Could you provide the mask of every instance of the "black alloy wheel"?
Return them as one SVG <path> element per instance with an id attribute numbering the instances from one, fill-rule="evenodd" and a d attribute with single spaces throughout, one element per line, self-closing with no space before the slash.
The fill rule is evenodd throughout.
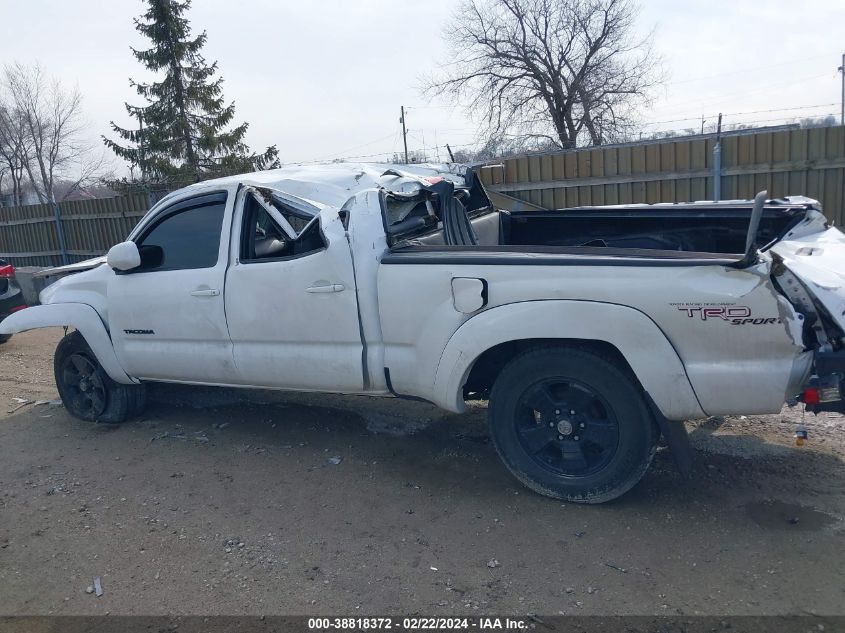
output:
<path id="1" fill-rule="evenodd" d="M 557 475 L 566 477 L 590 475 L 603 469 L 615 455 L 619 440 L 619 422 L 609 404 L 591 387 L 577 381 L 557 378 L 548 378 L 535 383 L 525 390 L 519 400 L 522 411 L 514 419 L 519 440 L 525 450 L 537 464 Z"/>
<path id="2" fill-rule="evenodd" d="M 108 397 L 98 363 L 83 352 L 76 352 L 66 357 L 63 362 L 60 375 L 64 392 L 69 396 L 66 405 L 73 415 L 86 419 L 97 419 L 106 409 Z"/>

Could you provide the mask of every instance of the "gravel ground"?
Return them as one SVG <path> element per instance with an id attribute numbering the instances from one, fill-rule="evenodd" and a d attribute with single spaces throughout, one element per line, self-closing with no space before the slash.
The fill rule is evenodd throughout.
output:
<path id="1" fill-rule="evenodd" d="M 544 499 L 522 488 L 502 467 L 487 436 L 485 403 L 475 403 L 466 415 L 451 415 L 418 402 L 155 385 L 142 420 L 115 427 L 80 422 L 54 404 L 37 402 L 56 398 L 51 357 L 62 330 L 42 330 L 14 336 L 0 352 L 0 614 L 473 614 L 794 614 L 845 615 L 844 434 L 841 416 L 806 416 L 811 441 L 798 449 L 791 438 L 801 410 L 689 425 L 697 455 L 694 477 L 682 479 L 663 449 L 642 483 L 620 500 L 600 506 L 580 506 Z M 101 579 L 103 596 L 92 593 L 95 576 Z"/>

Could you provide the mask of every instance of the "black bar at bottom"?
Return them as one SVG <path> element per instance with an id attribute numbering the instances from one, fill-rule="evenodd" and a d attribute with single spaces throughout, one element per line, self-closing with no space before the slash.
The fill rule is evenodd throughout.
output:
<path id="1" fill-rule="evenodd" d="M 99 633 L 103 632 L 138 633 L 162 632 L 189 633 L 300 633 L 332 631 L 527 631 L 542 633 L 794 633 L 822 632 L 827 633 L 845 632 L 845 615 L 825 616 L 814 615 L 760 616 L 502 616 L 491 615 L 453 616 L 369 616 L 348 614 L 319 616 L 29 616 L 0 616 L 0 633 Z"/>

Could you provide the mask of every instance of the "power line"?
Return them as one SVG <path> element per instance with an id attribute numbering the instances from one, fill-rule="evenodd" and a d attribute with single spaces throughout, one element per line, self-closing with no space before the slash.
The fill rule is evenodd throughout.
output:
<path id="1" fill-rule="evenodd" d="M 337 156 L 337 155 L 330 159 L 326 159 L 303 161 L 294 161 L 290 164 L 303 165 L 310 165 L 324 163 L 331 161 L 338 161 L 355 160 L 369 158 L 382 157 L 395 152 L 385 151 L 372 154 L 351 156 Z"/>
<path id="2" fill-rule="evenodd" d="M 642 125 L 654 125 L 690 121 L 698 121 L 702 117 L 714 117 L 720 114 L 724 116 L 738 116 L 754 114 L 777 112 L 784 112 L 800 110 L 813 109 L 824 107 L 828 107 L 838 105 L 835 103 L 822 104 L 803 106 L 799 106 L 791 108 L 784 108 L 730 113 L 718 113 L 702 114 L 689 117 L 655 122 L 647 122 Z"/>
<path id="3" fill-rule="evenodd" d="M 365 143 L 347 148 L 337 153 L 337 154 L 341 154 L 350 151 L 369 146 L 374 144 L 388 139 L 394 136 L 394 132 L 390 132 L 392 133 L 384 137 Z M 331 158 L 327 158 L 326 160 L 331 160 Z"/>
<path id="4" fill-rule="evenodd" d="M 783 122 L 783 117 L 776 117 L 778 118 L 760 119 L 744 122 L 742 121 L 727 125 L 723 124 L 723 133 L 730 130 L 725 129 L 731 125 L 741 125 L 756 126 L 760 124 L 776 122 Z M 648 134 L 671 133 L 678 133 L 678 136 L 686 136 L 687 135 L 688 128 L 666 128 L 668 129 L 653 130 Z M 835 113 L 827 112 L 827 113 L 816 115 L 820 118 L 835 117 Z M 700 136 L 697 132 L 694 136 Z M 651 137 L 644 137 L 643 140 L 644 140 Z"/>
<path id="5" fill-rule="evenodd" d="M 826 104 L 805 105 L 786 108 L 774 108 L 759 110 L 738 112 L 716 113 L 712 113 L 701 115 L 695 115 L 690 117 L 659 121 L 645 122 L 641 125 L 648 126 L 661 125 L 671 123 L 680 123 L 688 121 L 699 121 L 703 115 L 705 118 L 715 117 L 721 114 L 725 117 L 732 117 L 759 114 L 765 114 L 777 112 L 790 112 L 832 107 L 839 104 L 833 103 L 824 103 Z M 409 129 L 407 132 L 408 136 L 419 142 L 424 144 L 423 139 L 415 133 L 415 130 Z M 460 128 L 453 128 L 456 130 L 463 130 L 457 134 L 453 134 L 449 136 L 464 136 L 477 134 Z M 748 123 L 754 123 L 781 120 L 789 117 L 785 116 L 772 119 L 765 119 L 761 121 L 753 121 Z M 427 149 L 445 149 L 445 145 L 436 145 Z M 477 141 L 467 146 L 472 146 L 483 144 L 483 141 Z M 459 145 L 451 145 L 452 149 L 463 147 Z M 816 116 L 827 116 L 826 114 Z"/>
<path id="6" fill-rule="evenodd" d="M 786 62 L 736 70 L 727 72 L 681 80 L 667 83 L 666 85 L 678 85 L 693 82 L 746 73 L 792 65 L 807 61 L 811 61 L 823 58 L 830 58 L 834 55 L 821 55 L 798 59 Z"/>
<path id="7" fill-rule="evenodd" d="M 383 157 L 387 154 L 394 154 L 397 152 L 387 152 L 385 151 L 366 155 L 344 156 L 336 156 L 332 159 L 303 161 L 297 161 L 290 163 L 302 165 L 315 164 L 326 162 L 329 160 L 354 160 L 379 157 Z M 459 149 L 473 147 L 484 144 L 480 142 L 460 145 L 451 145 L 452 149 Z M 425 148 L 426 150 L 445 149 L 447 145 L 440 145 L 436 146 L 429 146 Z M 421 153 L 422 149 L 417 149 L 409 148 L 409 154 L 417 153 Z"/>
<path id="8" fill-rule="evenodd" d="M 401 133 L 401 124 L 397 123 L 396 130 L 391 147 L 391 153 L 394 154 L 396 153 L 396 149 L 398 144 L 398 140 Z"/>
<path id="9" fill-rule="evenodd" d="M 413 106 L 405 106 L 405 110 L 418 109 L 454 109 L 462 107 L 456 104 L 454 105 L 427 105 L 423 106 L 419 105 Z"/>
<path id="10" fill-rule="evenodd" d="M 789 111 L 809 109 L 812 109 L 820 107 L 828 107 L 838 105 L 835 103 L 829 103 L 825 104 L 821 104 L 804 106 L 799 106 L 788 108 L 784 108 L 761 110 L 732 113 L 725 113 L 724 116 L 734 116 L 752 114 L 767 113 Z"/>
<path id="11" fill-rule="evenodd" d="M 674 106 L 691 106 L 712 103 L 734 98 L 737 97 L 743 97 L 748 95 L 766 91 L 772 91 L 770 83 L 750 90 L 729 94 L 711 97 L 701 100 L 692 100 L 674 104 Z M 796 80 L 790 82 L 790 87 L 799 84 L 825 77 L 831 77 L 830 72 L 821 74 Z"/>

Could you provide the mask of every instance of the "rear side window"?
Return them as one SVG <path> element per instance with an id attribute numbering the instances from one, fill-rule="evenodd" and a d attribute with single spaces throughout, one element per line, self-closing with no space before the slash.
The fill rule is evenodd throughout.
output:
<path id="1" fill-rule="evenodd" d="M 217 264 L 225 205 L 224 200 L 184 209 L 167 215 L 152 228 L 138 243 L 142 258 L 140 270 L 157 271 L 208 268 Z"/>
<path id="2" fill-rule="evenodd" d="M 316 215 L 311 215 L 287 206 L 281 201 L 269 195 L 261 199 L 277 213 L 284 227 L 274 220 L 256 195 L 251 193 L 246 199 L 244 209 L 244 218 L 241 242 L 241 262 L 246 263 L 276 260 L 307 255 L 323 249 L 326 245 L 320 231 L 319 221 Z"/>

